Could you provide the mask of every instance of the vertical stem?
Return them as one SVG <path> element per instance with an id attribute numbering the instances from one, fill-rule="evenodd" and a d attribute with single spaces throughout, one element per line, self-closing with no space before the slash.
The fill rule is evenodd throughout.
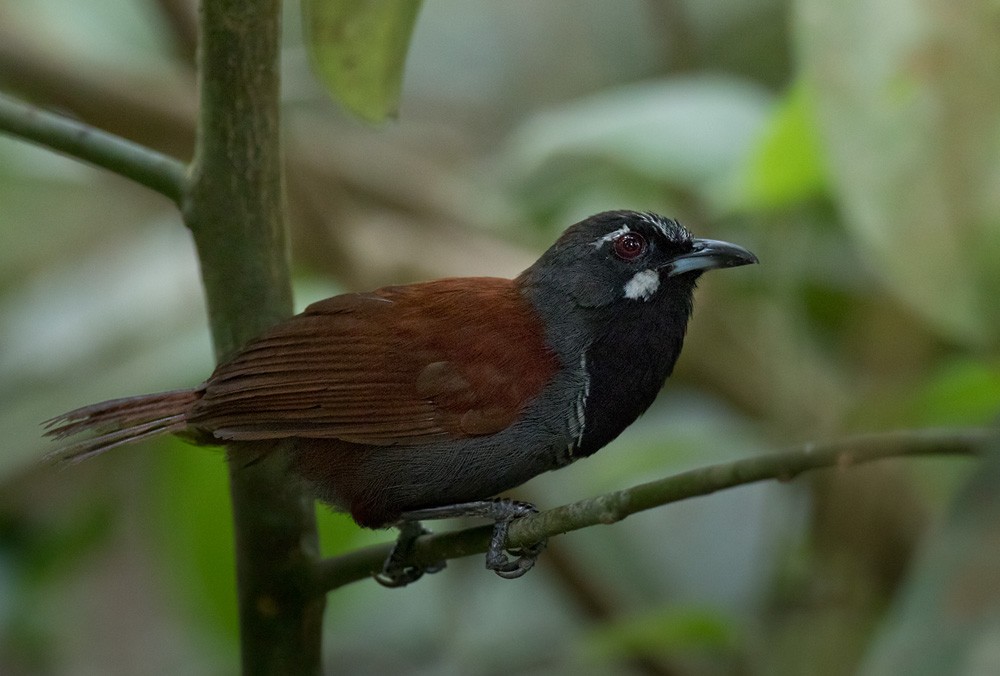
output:
<path id="1" fill-rule="evenodd" d="M 278 54 L 280 0 L 203 0 L 200 15 L 202 34 L 199 75 L 200 110 L 191 188 L 185 215 L 198 245 L 217 357 L 225 358 L 266 328 L 291 314 L 292 306 L 284 222 L 278 99 L 279 93 Z"/>
<path id="2" fill-rule="evenodd" d="M 285 228 L 279 118 L 280 0 L 202 0 L 199 19 L 201 33 L 199 70 L 200 106 L 196 153 L 184 215 L 197 244 L 217 358 L 222 359 L 292 311 Z M 320 671 L 320 635 L 324 598 L 310 593 L 311 569 L 318 554 L 313 505 L 287 470 L 288 458 L 282 448 L 268 454 L 266 448 L 230 448 L 230 476 L 236 544 L 242 664 L 244 674 L 314 674 Z"/>

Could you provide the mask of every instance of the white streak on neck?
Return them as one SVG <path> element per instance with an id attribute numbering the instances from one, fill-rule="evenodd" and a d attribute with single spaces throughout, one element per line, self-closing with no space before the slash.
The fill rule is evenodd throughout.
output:
<path id="1" fill-rule="evenodd" d="M 572 438 L 567 447 L 564 456 L 559 461 L 560 465 L 568 464 L 574 461 L 576 451 L 582 444 L 586 423 L 585 415 L 586 403 L 589 396 L 590 386 L 590 380 L 586 364 L 586 352 L 582 352 L 579 367 L 583 382 L 574 403 L 573 409 L 570 413 L 569 430 Z"/>
<path id="2" fill-rule="evenodd" d="M 624 295 L 627 299 L 648 301 L 655 294 L 658 289 L 660 282 L 659 272 L 654 269 L 647 269 L 638 272 L 624 285 Z"/>

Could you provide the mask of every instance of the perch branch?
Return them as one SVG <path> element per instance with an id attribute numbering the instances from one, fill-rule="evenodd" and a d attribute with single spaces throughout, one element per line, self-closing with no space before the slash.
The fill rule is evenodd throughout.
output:
<path id="1" fill-rule="evenodd" d="M 820 443 L 811 443 L 785 451 L 699 468 L 640 485 L 558 507 L 517 521 L 510 527 L 508 547 L 524 546 L 557 535 L 595 525 L 615 523 L 634 513 L 696 496 L 707 495 L 723 489 L 768 480 L 790 481 L 803 472 L 824 468 L 848 468 L 860 464 L 893 457 L 967 455 L 976 454 L 1000 440 L 1000 430 L 977 429 L 943 430 L 928 429 L 900 431 L 860 436 Z M 366 578 L 379 571 L 391 548 L 391 543 L 365 548 L 319 562 L 313 583 L 318 594 Z M 485 526 L 422 537 L 414 544 L 413 563 L 428 565 L 438 561 L 481 553 L 486 550 L 492 528 Z"/>

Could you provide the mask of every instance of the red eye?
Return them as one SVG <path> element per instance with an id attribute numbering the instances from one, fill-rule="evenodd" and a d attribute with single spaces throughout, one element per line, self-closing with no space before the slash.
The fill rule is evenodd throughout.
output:
<path id="1" fill-rule="evenodd" d="M 644 253 L 647 247 L 646 239 L 638 233 L 634 232 L 627 232 L 620 235 L 613 240 L 613 249 L 616 256 L 625 261 L 631 261 L 636 259 Z"/>

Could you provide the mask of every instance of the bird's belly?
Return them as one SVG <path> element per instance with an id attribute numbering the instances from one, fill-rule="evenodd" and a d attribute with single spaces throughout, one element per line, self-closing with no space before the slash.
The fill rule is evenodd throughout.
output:
<path id="1" fill-rule="evenodd" d="M 555 445 L 566 442 L 552 438 L 519 439 L 515 441 L 502 434 L 422 445 L 364 446 L 335 440 L 299 439 L 295 453 L 295 470 L 312 486 L 317 498 L 339 509 L 349 512 L 360 525 L 371 527 L 390 525 L 405 511 L 460 503 L 491 498 L 557 466 Z"/>
<path id="2" fill-rule="evenodd" d="M 405 511 L 487 499 L 524 483 L 535 476 L 572 461 L 572 448 L 579 442 L 580 428 L 582 374 L 563 371 L 523 410 L 515 423 L 495 434 L 437 441 L 424 444 L 381 446 L 355 444 L 333 439 L 298 439 L 295 455 L 296 470 L 312 485 L 318 499 L 350 513 L 356 522 L 366 527 L 379 527 L 392 524 Z"/>

